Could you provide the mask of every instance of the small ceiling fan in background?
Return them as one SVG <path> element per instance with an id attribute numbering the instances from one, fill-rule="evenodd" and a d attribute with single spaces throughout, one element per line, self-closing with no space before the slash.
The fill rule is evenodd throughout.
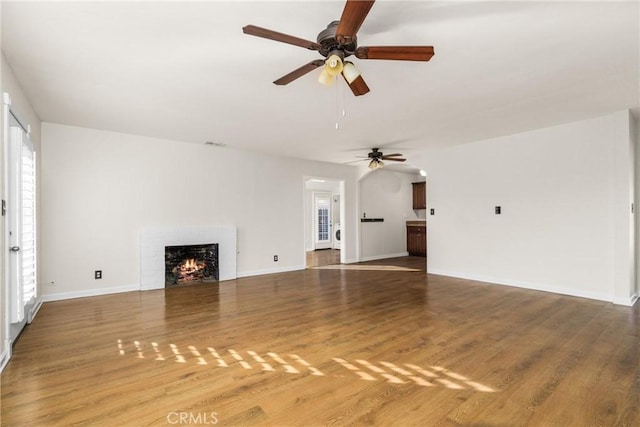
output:
<path id="1" fill-rule="evenodd" d="M 369 161 L 368 167 L 373 170 L 384 167 L 382 160 L 388 161 L 405 162 L 406 160 L 401 153 L 395 153 L 386 155 L 377 148 L 372 148 L 372 151 L 368 154 L 366 158 L 362 158 L 362 160 Z"/>
<path id="2" fill-rule="evenodd" d="M 347 0 L 339 21 L 333 21 L 322 31 L 317 35 L 317 42 L 307 40 L 252 25 L 248 25 L 242 28 L 244 33 L 317 51 L 325 58 L 312 61 L 274 81 L 275 85 L 285 85 L 297 79 L 323 65 L 325 65 L 319 77 L 319 82 L 330 86 L 338 75 L 342 75 L 355 96 L 363 95 L 371 91 L 352 62 L 344 60 L 353 54 L 359 59 L 401 60 L 408 61 L 429 61 L 434 54 L 433 46 L 357 46 L 357 33 L 374 3 L 374 0 Z"/>

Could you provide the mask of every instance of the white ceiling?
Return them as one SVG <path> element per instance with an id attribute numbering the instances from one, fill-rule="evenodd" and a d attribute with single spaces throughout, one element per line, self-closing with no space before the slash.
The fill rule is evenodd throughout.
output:
<path id="1" fill-rule="evenodd" d="M 276 86 L 271 81 L 320 56 L 317 52 L 244 34 L 241 28 L 249 23 L 313 41 L 329 22 L 339 19 L 345 1 L 233 2 L 11 2 L 2 0 L 2 50 L 42 121 L 200 143 L 210 140 L 237 148 L 339 163 L 352 161 L 376 145 L 410 155 L 424 149 L 468 142 L 588 118 L 631 107 L 637 115 L 639 104 L 639 1 L 576 2 L 496 1 L 481 2 L 377 1 L 358 33 L 358 45 L 434 45 L 436 54 L 429 63 L 353 59 L 372 91 L 355 98 L 342 81 L 331 89 L 316 83 L 319 69 L 285 86 Z"/>

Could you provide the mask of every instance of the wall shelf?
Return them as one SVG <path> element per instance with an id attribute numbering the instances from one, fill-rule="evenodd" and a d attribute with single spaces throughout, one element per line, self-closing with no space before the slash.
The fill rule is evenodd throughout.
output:
<path id="1" fill-rule="evenodd" d="M 382 222 L 385 220 L 382 218 L 363 218 L 359 220 L 362 222 Z"/>

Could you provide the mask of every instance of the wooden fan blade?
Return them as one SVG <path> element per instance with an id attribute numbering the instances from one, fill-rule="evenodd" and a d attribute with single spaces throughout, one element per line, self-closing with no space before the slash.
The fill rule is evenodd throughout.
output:
<path id="1" fill-rule="evenodd" d="M 389 161 L 393 161 L 404 162 L 407 160 L 404 158 L 388 158 L 387 156 L 383 156 L 382 155 L 381 160 Z"/>
<path id="2" fill-rule="evenodd" d="M 318 51 L 321 47 L 318 43 L 282 33 L 252 25 L 243 26 L 243 32 L 246 34 L 264 38 L 289 44 L 306 48 L 312 50 Z"/>
<path id="3" fill-rule="evenodd" d="M 273 82 L 274 84 L 279 85 L 285 85 L 308 73 L 312 71 L 318 67 L 324 64 L 324 60 L 316 60 L 304 65 L 280 78 Z"/>
<path id="4" fill-rule="evenodd" d="M 361 159 L 350 161 L 342 164 L 350 164 L 360 162 L 367 160 L 371 160 L 368 158 L 361 158 Z"/>
<path id="5" fill-rule="evenodd" d="M 394 60 L 425 61 L 429 61 L 434 56 L 434 48 L 431 46 L 377 46 L 373 47 L 357 47 L 355 54 L 359 59 L 371 59 Z"/>
<path id="6" fill-rule="evenodd" d="M 355 38 L 357 33 L 368 13 L 374 3 L 374 0 L 347 0 L 336 30 L 336 38 L 339 43 L 349 43 Z"/>
<path id="7" fill-rule="evenodd" d="M 362 76 L 358 76 L 353 82 L 349 84 L 343 73 L 343 76 L 355 96 L 360 96 L 365 94 L 369 92 L 370 90 L 369 88 L 363 79 Z"/>
<path id="8" fill-rule="evenodd" d="M 400 153 L 394 153 L 392 154 L 386 154 L 382 156 L 384 157 L 396 157 L 404 155 Z"/>

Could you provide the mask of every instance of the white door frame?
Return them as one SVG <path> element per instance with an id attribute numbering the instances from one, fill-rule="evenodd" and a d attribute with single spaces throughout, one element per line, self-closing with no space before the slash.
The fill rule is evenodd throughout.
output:
<path id="1" fill-rule="evenodd" d="M 21 124 L 12 115 L 9 119 L 9 138 L 7 178 L 9 190 L 7 194 L 7 222 L 9 231 L 6 235 L 9 247 L 7 269 L 9 276 L 8 286 L 9 318 L 10 323 L 14 324 L 24 322 L 23 290 L 21 284 L 22 258 L 20 253 L 22 230 L 21 212 L 22 208 L 21 198 L 22 150 L 24 131 Z"/>

